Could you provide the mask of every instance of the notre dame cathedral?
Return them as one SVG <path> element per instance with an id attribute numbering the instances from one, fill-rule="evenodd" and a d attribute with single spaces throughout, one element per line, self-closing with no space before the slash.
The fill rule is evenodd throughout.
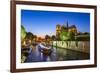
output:
<path id="1" fill-rule="evenodd" d="M 62 25 L 58 24 L 56 26 L 56 36 L 59 37 L 62 30 L 66 31 L 67 32 L 73 32 L 76 36 L 77 34 L 77 29 L 75 25 L 73 25 L 69 26 L 68 21 L 66 25 Z"/>

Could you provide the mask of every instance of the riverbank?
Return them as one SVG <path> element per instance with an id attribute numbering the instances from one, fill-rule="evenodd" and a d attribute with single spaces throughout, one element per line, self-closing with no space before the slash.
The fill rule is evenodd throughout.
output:
<path id="1" fill-rule="evenodd" d="M 88 41 L 53 41 L 53 44 L 52 45 L 60 48 L 67 49 L 68 49 L 81 52 L 85 53 L 89 53 L 90 51 L 90 42 Z"/>

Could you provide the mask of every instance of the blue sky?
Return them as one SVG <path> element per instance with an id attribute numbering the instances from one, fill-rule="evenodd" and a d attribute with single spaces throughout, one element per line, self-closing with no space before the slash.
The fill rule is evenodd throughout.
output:
<path id="1" fill-rule="evenodd" d="M 28 10 L 21 10 L 21 26 L 22 24 L 25 28 L 27 32 L 33 32 L 31 33 L 35 34 L 39 36 L 42 36 L 48 34 L 50 35 L 55 34 L 56 30 L 56 26 L 57 24 L 61 24 L 62 25 L 67 23 L 68 21 L 69 25 L 69 26 L 74 25 L 72 24 L 76 25 L 76 26 L 78 30 L 78 31 L 83 32 L 90 32 L 90 14 L 88 13 L 70 12 L 64 12 L 48 11 L 44 11 Z"/>

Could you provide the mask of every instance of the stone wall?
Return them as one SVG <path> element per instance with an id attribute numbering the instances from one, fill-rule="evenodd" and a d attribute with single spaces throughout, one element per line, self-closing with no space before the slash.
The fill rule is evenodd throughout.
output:
<path id="1" fill-rule="evenodd" d="M 90 42 L 88 41 L 53 41 L 53 45 L 59 47 L 66 49 L 69 49 L 78 51 L 86 53 L 89 53 L 90 49 Z"/>

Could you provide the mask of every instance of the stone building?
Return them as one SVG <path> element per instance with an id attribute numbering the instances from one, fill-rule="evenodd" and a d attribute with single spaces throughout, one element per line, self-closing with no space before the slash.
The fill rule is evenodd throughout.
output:
<path id="1" fill-rule="evenodd" d="M 66 25 L 62 25 L 58 24 L 56 26 L 56 37 L 59 38 L 60 36 L 60 34 L 62 30 L 68 32 L 73 32 L 76 36 L 77 34 L 77 29 L 75 25 L 73 25 L 69 26 L 68 21 Z"/>

